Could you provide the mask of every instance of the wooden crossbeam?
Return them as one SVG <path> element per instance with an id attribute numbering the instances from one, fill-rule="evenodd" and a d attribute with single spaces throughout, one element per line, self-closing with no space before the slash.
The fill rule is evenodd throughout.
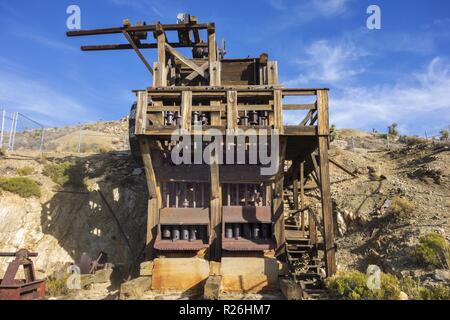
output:
<path id="1" fill-rule="evenodd" d="M 138 56 L 142 61 L 152 75 L 154 75 L 154 73 L 153 69 L 150 65 L 146 59 L 140 51 L 136 44 L 127 31 L 123 31 L 123 34 L 130 44 Z"/>
<path id="2" fill-rule="evenodd" d="M 154 25 L 149 25 L 129 27 L 108 28 L 102 29 L 85 30 L 69 31 L 65 34 L 70 37 L 79 36 L 87 36 L 96 35 L 113 34 L 122 33 L 122 31 L 126 31 L 130 33 L 137 32 L 149 32 L 156 31 L 158 27 L 155 23 Z M 201 30 L 210 28 L 215 25 L 210 23 L 208 24 L 162 24 L 163 29 L 167 31 L 190 30 Z"/>
<path id="3" fill-rule="evenodd" d="M 300 123 L 299 126 L 305 126 L 307 123 L 311 118 L 315 111 L 316 110 L 311 109 L 305 117 Z"/>
<path id="4" fill-rule="evenodd" d="M 165 43 L 165 47 L 168 52 L 182 62 L 182 63 L 190 68 L 196 72 L 201 76 L 204 78 L 206 78 L 205 72 L 202 68 L 198 66 L 188 58 L 183 55 L 176 50 L 167 43 Z"/>
<path id="5" fill-rule="evenodd" d="M 191 81 L 196 78 L 196 77 L 200 75 L 197 71 L 195 71 L 195 70 L 184 79 L 187 81 Z M 205 72 L 209 67 L 209 63 L 207 62 L 205 62 L 200 68 Z"/>

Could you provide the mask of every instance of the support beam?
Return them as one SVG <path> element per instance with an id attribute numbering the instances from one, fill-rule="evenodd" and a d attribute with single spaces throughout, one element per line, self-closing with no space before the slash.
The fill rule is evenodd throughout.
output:
<path id="1" fill-rule="evenodd" d="M 328 102 L 328 90 L 318 90 L 317 95 L 318 119 L 318 143 L 320 174 L 320 187 L 322 207 L 323 223 L 323 233 L 325 248 L 325 260 L 327 272 L 327 276 L 329 277 L 335 274 L 336 270 L 335 252 L 334 233 L 331 196 L 330 188 L 329 173 L 328 145 L 329 125 Z"/>
<path id="2" fill-rule="evenodd" d="M 137 94 L 137 102 L 136 115 L 135 134 L 137 135 L 141 135 L 145 134 L 147 121 L 148 96 L 147 91 L 139 91 Z"/>
<path id="3" fill-rule="evenodd" d="M 136 44 L 129 34 L 125 31 L 123 31 L 123 34 L 130 44 L 138 56 L 142 61 L 152 75 L 154 75 L 154 73 L 153 69 L 150 65 L 146 59 L 140 51 Z"/>
<path id="4" fill-rule="evenodd" d="M 166 47 L 165 49 L 166 41 L 166 37 L 161 25 L 157 23 L 157 29 L 156 27 L 155 35 L 157 42 L 157 69 L 155 73 L 155 77 L 154 85 L 157 87 L 167 87 L 167 75 L 166 68 L 167 70 L 166 62 L 167 64 L 166 53 Z"/>
<path id="5" fill-rule="evenodd" d="M 201 76 L 206 79 L 206 76 L 205 71 L 191 60 L 180 53 L 172 47 L 169 44 L 165 43 L 165 47 L 168 52 L 182 62 L 182 63 L 190 68 L 196 72 Z"/>
<path id="6" fill-rule="evenodd" d="M 222 195 L 219 174 L 219 167 L 218 162 L 217 155 L 214 155 L 214 159 L 211 164 L 210 167 L 211 196 L 210 203 L 211 218 L 210 233 L 211 237 L 210 238 L 210 260 L 216 261 L 220 261 L 221 255 L 221 219 Z"/>
<path id="7" fill-rule="evenodd" d="M 268 85 L 278 85 L 278 70 L 277 61 L 270 61 L 267 63 L 268 81 Z"/>
<path id="8" fill-rule="evenodd" d="M 192 91 L 184 91 L 182 92 L 181 105 L 181 109 L 182 123 L 181 128 L 185 130 L 190 131 L 191 130 L 192 114 Z"/>
<path id="9" fill-rule="evenodd" d="M 237 129 L 237 120 L 238 116 L 237 105 L 237 93 L 235 90 L 231 90 L 227 92 L 227 129 L 231 130 L 236 129 Z"/>
<path id="10" fill-rule="evenodd" d="M 200 75 L 197 71 L 194 71 L 190 74 L 184 79 L 186 82 L 194 80 L 196 77 Z M 209 63 L 207 62 L 205 62 L 200 68 L 205 72 L 209 67 Z"/>
<path id="11" fill-rule="evenodd" d="M 279 134 L 283 134 L 284 132 L 283 119 L 283 103 L 282 90 L 274 90 L 274 127 L 279 130 Z"/>
<path id="12" fill-rule="evenodd" d="M 153 165 L 150 148 L 148 141 L 144 138 L 140 138 L 139 140 L 146 177 L 149 196 L 148 205 L 147 225 L 146 248 L 146 259 L 154 259 L 154 254 L 153 249 L 156 238 L 157 232 L 157 226 L 159 222 L 159 210 L 161 207 L 162 198 L 161 200 L 161 192 L 160 187 L 157 181 Z"/>

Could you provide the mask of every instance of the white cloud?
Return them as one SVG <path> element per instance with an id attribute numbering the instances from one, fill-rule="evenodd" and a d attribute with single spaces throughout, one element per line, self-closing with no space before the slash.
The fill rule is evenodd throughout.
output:
<path id="1" fill-rule="evenodd" d="M 289 15 L 308 17 L 326 16 L 337 15 L 344 13 L 348 10 L 348 3 L 352 0 L 310 0 L 297 2 L 295 6 L 292 6 L 292 1 L 280 0 L 266 0 L 266 2 L 273 8 L 280 11 L 289 10 Z M 121 1 L 119 0 L 112 0 L 115 1 Z"/>
<path id="2" fill-rule="evenodd" d="M 68 95 L 55 89 L 51 84 L 47 84 L 41 79 L 31 78 L 29 74 L 23 74 L 19 71 L 11 71 L 15 69 L 14 64 L 10 63 L 10 68 L 6 67 L 0 71 L 0 107 L 9 111 L 17 111 L 25 114 L 44 124 L 51 125 L 66 122 L 73 122 L 74 119 L 80 119 L 85 118 L 88 114 L 88 109 L 80 102 Z M 7 60 L 0 58 L 1 63 L 7 63 Z"/>
<path id="3" fill-rule="evenodd" d="M 320 14 L 327 16 L 333 15 L 340 14 L 344 13 L 347 9 L 347 5 L 349 1 L 350 0 L 313 0 L 312 3 L 312 7 L 316 9 Z"/>
<path id="4" fill-rule="evenodd" d="M 356 47 L 351 43 L 342 41 L 336 44 L 332 44 L 329 40 L 320 40 L 311 44 L 305 51 L 305 56 L 295 61 L 302 71 L 297 78 L 289 80 L 284 83 L 288 86 L 296 86 L 306 84 L 312 82 L 322 82 L 332 84 L 336 84 L 350 79 L 355 76 L 365 71 L 360 61 L 361 58 L 368 54 L 362 50 Z"/>
<path id="5" fill-rule="evenodd" d="M 424 70 L 398 79 L 394 85 L 387 84 L 373 87 L 366 87 L 362 86 L 346 88 L 336 92 L 332 92 L 330 101 L 331 121 L 339 127 L 355 127 L 366 130 L 371 128 L 384 127 L 396 121 L 403 128 L 404 134 L 423 134 L 426 129 L 429 133 L 438 132 L 438 130 L 450 124 L 450 63 L 439 58 L 434 58 Z"/>
<path id="6" fill-rule="evenodd" d="M 137 10 L 142 10 L 147 11 L 150 9 L 155 14 L 160 17 L 164 17 L 164 15 L 161 10 L 156 6 L 155 1 L 141 0 L 109 0 L 116 5 L 121 6 L 128 6 L 133 8 Z"/>

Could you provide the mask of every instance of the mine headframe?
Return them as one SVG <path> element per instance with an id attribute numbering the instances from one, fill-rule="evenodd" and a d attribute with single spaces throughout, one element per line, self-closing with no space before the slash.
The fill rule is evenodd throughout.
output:
<path id="1" fill-rule="evenodd" d="M 153 255 L 155 251 L 192 251 L 208 249 L 214 260 L 220 258 L 223 252 L 279 250 L 286 242 L 283 214 L 284 185 L 292 186 L 298 199 L 298 188 L 310 174 L 315 175 L 321 194 L 324 253 L 328 276 L 335 272 L 335 249 L 328 167 L 329 120 L 328 115 L 328 88 L 303 89 L 285 88 L 278 83 L 277 61 L 270 61 L 265 53 L 256 58 L 224 59 L 224 49 L 217 50 L 215 23 L 199 23 L 195 17 L 184 14 L 178 16 L 178 24 L 148 24 L 141 22 L 134 26 L 126 19 L 121 27 L 67 32 L 67 36 L 81 36 L 121 34 L 128 43 L 84 46 L 80 48 L 85 51 L 133 49 L 153 76 L 153 83 L 150 88 L 135 91 L 137 99 L 130 123 L 146 171 L 149 198 L 147 232 L 147 246 Z M 175 129 L 181 129 L 193 136 L 201 136 L 209 129 L 218 130 L 224 135 L 231 130 L 246 129 L 278 130 L 280 140 L 280 160 L 292 161 L 291 178 L 280 165 L 276 175 L 263 177 L 256 175 L 261 166 L 237 165 L 167 165 L 161 160 L 171 147 L 171 136 Z M 297 112 L 305 119 L 296 125 L 283 123 L 284 112 Z M 142 53 L 142 49 L 157 49 L 157 61 L 151 66 Z M 168 32 L 177 32 L 177 42 L 169 42 Z M 188 58 L 181 52 L 183 48 L 192 48 L 192 58 Z M 253 201 L 253 194 L 261 195 L 261 200 Z M 304 205 L 297 205 L 299 210 L 306 210 Z M 317 151 L 318 158 L 310 156 Z M 206 33 L 206 38 L 202 40 L 202 33 Z"/>

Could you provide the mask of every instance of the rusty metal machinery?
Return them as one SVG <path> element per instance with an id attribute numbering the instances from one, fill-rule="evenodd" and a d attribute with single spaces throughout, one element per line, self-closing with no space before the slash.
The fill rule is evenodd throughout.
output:
<path id="1" fill-rule="evenodd" d="M 178 16 L 176 24 L 152 24 L 140 23 L 134 26 L 127 20 L 119 28 L 73 31 L 66 33 L 70 37 L 111 34 L 123 35 L 128 43 L 82 46 L 83 51 L 132 49 L 137 54 L 153 77 L 152 87 L 134 91 L 137 99 L 130 113 L 130 143 L 133 154 L 145 168 L 148 190 L 147 258 L 154 260 L 160 257 L 192 256 L 199 252 L 205 252 L 207 261 L 221 262 L 224 257 L 268 256 L 284 261 L 289 260 L 289 252 L 301 251 L 299 245 L 291 245 L 289 241 L 305 243 L 305 252 L 315 259 L 320 259 L 316 248 L 321 248 L 327 276 L 333 275 L 336 269 L 334 237 L 328 166 L 329 123 L 328 114 L 328 88 L 286 88 L 279 83 L 277 62 L 264 53 L 254 58 L 225 58 L 225 47 L 217 48 L 215 23 L 199 23 L 194 16 L 183 14 Z M 254 137 L 265 137 L 269 142 L 274 135 L 279 136 L 279 149 L 275 152 L 279 160 L 274 173 L 263 175 L 260 170 L 267 164 L 258 159 L 251 159 L 251 151 L 255 143 L 250 136 L 242 142 L 237 135 L 232 141 L 225 140 L 229 132 L 238 132 L 256 130 Z M 222 150 L 224 154 L 230 149 L 244 150 L 242 158 L 233 153 L 232 163 L 198 163 L 195 159 L 195 150 L 204 151 L 207 146 L 203 141 L 199 143 L 194 139 L 211 135 L 211 129 L 223 137 Z M 175 130 L 186 132 L 192 139 L 191 147 L 194 151 L 190 164 L 175 164 L 170 155 L 180 144 L 171 140 Z M 322 220 L 317 218 L 304 201 L 304 188 L 307 181 L 314 181 L 320 193 Z M 157 49 L 157 60 L 152 66 L 142 53 L 145 49 Z M 283 122 L 285 112 L 294 113 L 303 120 L 296 125 Z M 293 190 L 293 208 L 285 209 L 284 203 L 288 190 Z M 192 57 L 187 57 L 178 48 L 192 48 Z M 178 41 L 169 42 L 169 32 L 176 32 Z M 286 222 L 297 221 L 293 229 Z M 305 103 L 289 103 L 288 99 Z"/>
<path id="2" fill-rule="evenodd" d="M 0 280 L 0 300 L 26 300 L 43 299 L 45 296 L 45 280 L 37 280 L 36 277 L 33 263 L 31 259 L 33 257 L 37 257 L 38 253 L 32 253 L 25 249 L 21 249 L 14 253 L 8 252 L 0 252 L 0 257 L 14 257 L 15 259 L 9 263 L 3 279 Z M 20 267 L 23 267 L 25 279 L 16 279 Z"/>

